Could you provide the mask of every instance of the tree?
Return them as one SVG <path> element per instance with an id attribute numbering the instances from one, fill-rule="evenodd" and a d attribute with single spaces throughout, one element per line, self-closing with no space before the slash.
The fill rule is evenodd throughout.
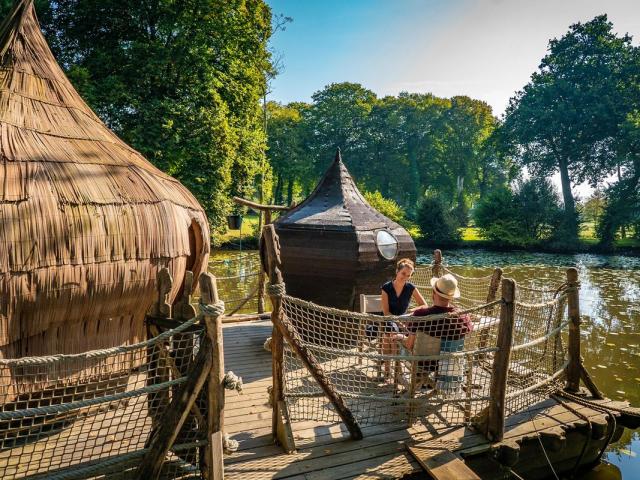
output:
<path id="1" fill-rule="evenodd" d="M 405 213 L 401 207 L 393 200 L 383 197 L 379 191 L 370 192 L 362 189 L 365 200 L 374 208 L 383 215 L 406 228 L 410 228 L 412 225 L 406 218 Z"/>
<path id="2" fill-rule="evenodd" d="M 458 226 L 450 211 L 445 203 L 440 197 L 433 195 L 428 195 L 422 199 L 418 207 L 416 221 L 420 229 L 423 238 L 431 243 L 440 244 L 449 244 L 454 243 L 460 240 L 461 236 Z"/>
<path id="3" fill-rule="evenodd" d="M 482 236 L 499 244 L 518 246 L 527 246 L 543 240 L 550 240 L 554 238 L 562 221 L 562 212 L 559 196 L 555 188 L 548 179 L 531 178 L 518 184 L 515 192 L 507 187 L 498 188 L 489 193 L 478 204 L 474 212 L 475 224 L 480 230 Z"/>
<path id="4" fill-rule="evenodd" d="M 619 37 L 614 34 L 606 15 L 601 15 L 588 22 L 573 24 L 565 36 L 549 41 L 549 53 L 543 58 L 538 72 L 533 74 L 529 83 L 510 100 L 503 126 L 503 137 L 522 165 L 527 166 L 534 175 L 547 176 L 556 171 L 560 171 L 566 226 L 569 238 L 577 239 L 578 225 L 574 198 L 570 185 L 588 180 L 595 187 L 614 169 L 616 155 L 615 144 L 619 126 L 624 120 L 629 110 L 629 95 L 633 93 L 627 86 L 630 82 L 629 64 L 634 54 L 629 35 Z"/>
<path id="5" fill-rule="evenodd" d="M 309 138 L 308 146 L 313 158 L 314 171 L 318 177 L 323 173 L 334 156 L 337 147 L 341 148 L 344 160 L 354 175 L 358 180 L 365 175 L 366 165 L 365 159 L 366 141 L 365 132 L 366 120 L 376 100 L 374 93 L 358 84 L 345 82 L 331 84 L 312 95 L 313 105 L 303 116 L 308 128 Z"/>
<path id="6" fill-rule="evenodd" d="M 274 186 L 273 201 L 278 204 L 285 202 L 290 205 L 293 200 L 294 187 L 296 183 L 313 183 L 313 178 L 307 178 L 310 170 L 307 164 L 309 158 L 304 150 L 305 132 L 301 113 L 311 107 L 302 103 L 294 103 L 284 106 L 271 102 L 267 105 L 269 130 L 267 158 L 276 178 Z M 286 201 L 285 198 L 285 187 L 286 189 Z"/>
<path id="7" fill-rule="evenodd" d="M 121 137 L 159 167 L 182 181 L 196 196 L 207 212 L 213 231 L 223 231 L 225 217 L 230 208 L 230 194 L 249 195 L 254 188 L 253 181 L 261 166 L 266 144 L 259 103 L 271 65 L 267 44 L 271 31 L 271 12 L 263 0 L 222 0 L 167 2 L 159 0 L 61 0 L 50 3 L 43 20 L 45 32 L 55 55 L 80 93 L 101 118 Z"/>

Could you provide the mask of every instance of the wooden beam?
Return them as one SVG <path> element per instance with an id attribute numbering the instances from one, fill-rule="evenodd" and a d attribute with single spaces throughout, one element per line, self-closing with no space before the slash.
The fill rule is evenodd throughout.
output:
<path id="1" fill-rule="evenodd" d="M 256 210 L 265 211 L 288 211 L 291 207 L 279 205 L 265 205 L 261 204 L 248 200 L 238 197 L 234 196 L 233 199 L 236 203 L 246 206 Z"/>
<path id="2" fill-rule="evenodd" d="M 358 440 L 362 438 L 362 433 L 358 424 L 352 413 L 347 407 L 343 399 L 334 386 L 313 354 L 306 346 L 294 327 L 284 314 L 281 307 L 281 300 L 279 296 L 272 296 L 273 309 L 272 314 L 272 320 L 283 337 L 305 365 L 331 403 L 349 431 L 352 438 Z M 266 225 L 263 229 L 262 238 L 265 247 L 271 285 L 282 284 L 279 240 L 272 225 Z M 281 388 L 274 379 L 274 405 L 277 405 L 276 387 Z"/>
<path id="3" fill-rule="evenodd" d="M 154 480 L 159 478 L 165 457 L 188 416 L 191 410 L 199 392 L 202 388 L 208 376 L 212 362 L 212 350 L 209 338 L 205 337 L 194 362 L 189 368 L 187 381 L 181 385 L 165 412 L 158 426 L 152 433 L 148 442 L 149 452 L 144 456 L 135 477 Z"/>
<path id="4" fill-rule="evenodd" d="M 224 386 L 224 357 L 222 323 L 222 315 L 211 316 L 203 315 L 206 326 L 207 336 L 211 345 L 212 362 L 207 384 L 207 434 L 208 444 L 204 458 L 203 475 L 206 480 L 222 480 L 224 476 L 223 451 L 223 442 L 219 440 L 223 438 L 224 422 L 225 391 Z M 202 273 L 199 280 L 201 295 L 201 302 L 206 305 L 214 305 L 220 302 L 215 277 L 210 273 Z"/>
<path id="5" fill-rule="evenodd" d="M 168 297 L 172 287 L 173 280 L 168 269 L 165 267 L 157 271 L 156 278 L 156 292 L 157 296 L 147 316 L 147 338 L 151 338 L 157 335 L 148 321 L 150 315 L 162 321 L 166 320 L 170 320 L 171 310 L 171 306 L 168 301 Z M 149 345 L 147 348 L 147 355 L 149 368 L 146 383 L 149 386 L 167 382 L 169 379 L 169 368 L 157 352 L 167 347 L 169 343 L 167 339 L 160 344 Z M 147 400 L 148 409 L 152 414 L 152 427 L 157 428 L 160 424 L 160 413 L 169 403 L 169 389 L 149 393 Z"/>
<path id="6" fill-rule="evenodd" d="M 498 441 L 502 440 L 504 433 L 505 401 L 506 397 L 506 385 L 512 345 L 515 310 L 516 281 L 510 279 L 502 279 L 502 298 L 503 302 L 500 313 L 500 321 L 497 336 L 497 346 L 499 350 L 495 353 L 490 386 L 490 400 L 486 424 L 486 436 L 491 441 Z"/>
<path id="7" fill-rule="evenodd" d="M 580 370 L 581 378 L 587 388 L 591 394 L 595 399 L 601 400 L 605 398 L 596 385 L 588 372 L 581 363 Z"/>
<path id="8" fill-rule="evenodd" d="M 481 480 L 464 462 L 460 457 L 447 450 L 429 447 L 428 442 L 424 445 L 417 445 L 407 446 L 407 449 L 429 475 L 436 480 Z"/>
<path id="9" fill-rule="evenodd" d="M 577 269 L 572 267 L 566 270 L 568 293 L 568 300 L 569 332 L 568 347 L 569 363 L 566 370 L 566 374 L 567 378 L 565 388 L 568 392 L 577 392 L 579 388 L 579 384 L 581 375 L 580 340 L 580 325 L 581 321 L 580 317 L 578 283 L 578 274 Z"/>
<path id="10" fill-rule="evenodd" d="M 282 446 L 286 453 L 291 454 L 296 453 L 296 447 L 291 425 L 287 406 L 285 401 L 282 400 L 277 402 L 277 413 L 278 411 L 277 420 L 277 436 L 279 444 Z"/>
<path id="11" fill-rule="evenodd" d="M 168 297 L 172 287 L 173 280 L 167 267 L 164 267 L 158 271 L 156 279 L 156 285 L 157 297 L 156 301 L 152 307 L 150 314 L 153 316 L 163 317 L 167 318 L 171 317 L 171 306 L 168 301 Z"/>

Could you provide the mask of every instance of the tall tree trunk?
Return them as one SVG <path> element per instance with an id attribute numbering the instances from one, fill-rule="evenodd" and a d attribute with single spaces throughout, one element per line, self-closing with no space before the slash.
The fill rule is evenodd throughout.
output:
<path id="1" fill-rule="evenodd" d="M 291 205 L 293 201 L 293 193 L 294 179 L 292 178 L 288 180 L 287 197 L 287 201 L 286 205 Z"/>
<path id="2" fill-rule="evenodd" d="M 281 204 L 282 200 L 282 192 L 283 182 L 282 175 L 278 173 L 277 178 L 276 185 L 274 195 L 273 194 L 275 204 Z"/>
<path id="3" fill-rule="evenodd" d="M 578 230 L 575 205 L 575 201 L 571 190 L 571 186 L 568 168 L 568 160 L 564 157 L 560 157 L 559 162 L 559 167 L 561 178 L 561 184 L 564 203 L 565 221 L 567 228 L 567 233 L 571 235 L 575 241 L 578 236 Z"/>

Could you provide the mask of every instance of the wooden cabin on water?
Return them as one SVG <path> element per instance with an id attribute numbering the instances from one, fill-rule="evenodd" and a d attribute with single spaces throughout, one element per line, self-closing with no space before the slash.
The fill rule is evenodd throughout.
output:
<path id="1" fill-rule="evenodd" d="M 406 230 L 370 206 L 361 194 L 343 162 L 338 148 L 335 158 L 314 190 L 302 203 L 279 218 L 274 223 L 280 242 L 283 275 L 290 294 L 322 305 L 352 310 L 358 309 L 359 295 L 379 293 L 382 284 L 394 276 L 396 260 L 406 257 L 415 260 L 416 250 L 413 240 Z"/>
<path id="2" fill-rule="evenodd" d="M 185 271 L 192 270 L 196 276 L 206 268 L 209 250 L 209 229 L 204 211 L 190 192 L 175 179 L 162 172 L 120 139 L 97 117 L 78 94 L 57 63 L 40 30 L 32 0 L 19 0 L 0 28 L 0 359 L 40 355 L 67 354 L 131 343 L 145 339 L 144 316 L 153 301 L 158 270 L 167 266 L 175 281 L 167 297 L 172 301 L 181 289 Z M 0 404 L 11 400 L 12 393 L 0 384 Z"/>

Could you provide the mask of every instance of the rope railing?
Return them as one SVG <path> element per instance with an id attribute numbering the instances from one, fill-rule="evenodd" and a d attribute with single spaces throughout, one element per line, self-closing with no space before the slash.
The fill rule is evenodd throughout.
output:
<path id="1" fill-rule="evenodd" d="M 534 287 L 527 287 L 523 300 L 513 295 L 507 298 L 500 281 L 503 270 L 497 269 L 490 275 L 475 278 L 461 275 L 443 264 L 441 260 L 428 267 L 418 266 L 413 277 L 414 284 L 430 290 L 431 277 L 449 274 L 456 278 L 461 294 L 452 313 L 421 317 L 385 317 L 366 313 L 350 312 L 320 305 L 288 295 L 282 279 L 266 288 L 273 301 L 277 301 L 272 320 L 283 323 L 286 333 L 281 354 L 274 350 L 274 363 L 282 365 L 282 378 L 275 385 L 286 405 L 289 420 L 346 421 L 344 415 L 337 410 L 335 402 L 345 406 L 357 425 L 372 425 L 390 422 L 413 422 L 417 417 L 434 418 L 448 426 L 470 424 L 488 413 L 488 418 L 499 416 L 501 421 L 488 420 L 488 435 L 500 438 L 505 409 L 515 414 L 559 387 L 569 363 L 562 341 L 572 323 L 567 314 L 567 299 L 576 287 L 554 288 L 551 298 L 528 294 Z M 500 408 L 494 409 L 498 390 L 503 400 Z M 506 280 L 511 291 L 515 295 L 515 282 Z M 315 371 L 308 370 L 310 357 Z M 332 393 L 333 399 L 327 397 L 327 390 Z"/>
<path id="2" fill-rule="evenodd" d="M 217 446 L 209 443 L 211 433 L 222 430 L 220 411 L 211 395 L 200 391 L 205 378 L 218 384 L 218 393 L 226 388 L 242 391 L 242 380 L 231 372 L 224 373 L 223 362 L 213 360 L 221 357 L 221 318 L 224 313 L 224 303 L 214 294 L 215 282 L 206 274 L 200 279 L 202 296 L 198 314 L 183 321 L 166 318 L 177 327 L 162 331 L 154 323 L 166 300 L 164 293 L 172 288 L 168 270 L 158 274 L 159 282 L 168 281 L 167 287 L 159 290 L 159 299 L 153 314 L 147 317 L 148 328 L 157 333 L 135 344 L 77 353 L 0 360 L 0 479 L 15 479 L 24 477 L 66 479 L 90 477 L 94 474 L 111 478 L 177 478 L 189 471 L 198 475 L 211 470 L 214 456 L 209 452 Z M 220 448 L 233 450 L 232 441 L 224 437 Z"/>

